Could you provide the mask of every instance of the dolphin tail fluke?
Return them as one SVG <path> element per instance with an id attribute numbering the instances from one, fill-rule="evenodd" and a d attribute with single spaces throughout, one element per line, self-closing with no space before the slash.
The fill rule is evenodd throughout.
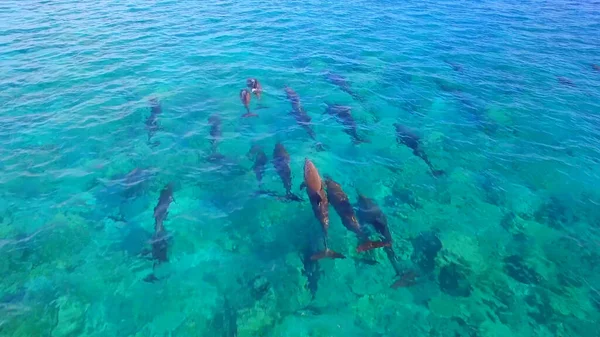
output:
<path id="1" fill-rule="evenodd" d="M 407 287 L 410 287 L 418 283 L 420 276 L 419 274 L 412 270 L 405 270 L 400 274 L 398 279 L 390 286 L 390 288 L 395 289 Z"/>
<path id="2" fill-rule="evenodd" d="M 434 177 L 438 177 L 445 174 L 445 171 L 441 170 L 436 170 L 425 153 L 421 150 L 418 149 L 414 151 L 416 155 L 423 159 L 423 160 L 429 168 L 431 172 Z"/>
<path id="3" fill-rule="evenodd" d="M 359 197 L 363 196 L 363 195 L 359 189 L 359 188 L 355 186 L 355 189 L 356 193 Z"/>
<path id="4" fill-rule="evenodd" d="M 327 248 L 328 249 L 326 249 L 311 256 L 311 260 L 315 261 L 316 260 L 325 259 L 323 258 L 339 259 L 343 259 L 346 257 L 345 256 L 332 250 Z"/>
<path id="5" fill-rule="evenodd" d="M 363 97 L 356 93 L 351 90 L 348 90 L 347 93 L 351 95 L 353 98 L 359 102 L 364 103 L 365 101 L 365 99 Z"/>
<path id="6" fill-rule="evenodd" d="M 367 241 L 357 247 L 357 252 L 363 252 L 383 247 L 390 247 L 392 243 L 385 241 Z"/>
<path id="7" fill-rule="evenodd" d="M 433 170 L 431 171 L 433 176 L 435 177 L 439 177 L 444 175 L 447 173 L 443 170 Z"/>
<path id="8" fill-rule="evenodd" d="M 385 247 L 384 249 L 393 268 L 397 276 L 401 275 L 402 274 L 402 270 L 399 265 L 395 253 L 391 247 Z"/>
<path id="9" fill-rule="evenodd" d="M 362 143 L 371 143 L 371 141 L 365 138 L 359 137 L 355 137 L 357 138 L 353 138 L 353 143 L 356 145 L 358 145 Z"/>
<path id="10" fill-rule="evenodd" d="M 263 195 L 275 198 L 279 201 L 284 202 L 297 201 L 299 202 L 304 200 L 293 194 L 289 194 L 283 195 L 278 193 L 274 191 L 268 190 L 259 189 L 255 194 L 257 196 L 261 196 Z"/>
<path id="11" fill-rule="evenodd" d="M 148 260 L 152 260 L 153 259 L 151 255 L 151 250 L 149 248 L 145 248 L 141 250 L 141 251 L 138 255 L 138 257 Z"/>
<path id="12" fill-rule="evenodd" d="M 300 202 L 304 200 L 295 194 L 291 192 L 287 192 L 286 197 L 287 199 L 291 201 L 295 201 Z"/>
<path id="13" fill-rule="evenodd" d="M 150 273 L 150 274 L 146 276 L 143 280 L 145 282 L 150 283 L 154 283 L 160 280 L 156 277 L 154 273 Z"/>
<path id="14" fill-rule="evenodd" d="M 327 146 L 326 146 L 322 143 L 321 142 L 317 142 L 315 145 L 315 148 L 317 152 L 320 152 L 327 151 Z"/>
<path id="15" fill-rule="evenodd" d="M 226 157 L 222 154 L 217 152 L 211 153 L 213 154 L 208 155 L 207 160 L 211 162 L 214 162 L 219 161 L 224 159 Z"/>
<path id="16" fill-rule="evenodd" d="M 276 197 L 280 196 L 277 194 L 277 192 L 260 188 L 255 192 L 256 197 L 257 196 L 264 195 L 275 197 Z"/>

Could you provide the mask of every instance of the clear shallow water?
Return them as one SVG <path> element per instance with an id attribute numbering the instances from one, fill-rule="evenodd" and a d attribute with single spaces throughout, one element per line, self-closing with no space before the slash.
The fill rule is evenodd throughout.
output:
<path id="1" fill-rule="evenodd" d="M 414 336 L 599 336 L 600 297 L 598 185 L 600 72 L 592 67 L 600 62 L 600 13 L 598 3 L 543 1 L 422 2 L 356 1 L 336 3 L 318 1 L 298 2 L 83 1 L 3 1 L 0 5 L 0 255 L 0 336 L 393 336 L 399 333 Z M 397 278 L 383 250 L 357 254 L 357 237 L 345 229 L 331 206 L 330 246 L 348 256 L 345 260 L 326 260 L 312 266 L 305 257 L 321 231 L 308 202 L 285 203 L 268 196 L 256 197 L 258 185 L 247 153 L 253 144 L 261 147 L 270 159 L 277 141 L 284 143 L 291 157 L 293 192 L 306 198 L 299 188 L 305 156 L 313 161 L 321 173 L 340 183 L 354 204 L 358 191 L 375 200 L 387 216 L 400 266 L 406 273 L 404 287 L 390 289 Z M 147 251 L 154 227 L 153 211 L 163 187 L 173 181 L 175 197 L 164 225 L 170 236 L 168 262 L 158 265 L 140 255 Z M 424 151 L 435 167 L 447 173 L 434 179 L 423 161 L 397 142 L 393 123 L 402 123 L 420 135 Z M 286 84 L 295 90 L 312 121 L 317 140 L 328 148 L 321 152 L 290 114 L 291 106 L 283 90 Z M 325 113 L 327 102 L 351 106 L 359 134 L 371 142 L 355 146 L 339 122 Z M 243 120 L 239 93 L 248 77 L 257 77 L 265 90 L 259 103 L 254 97 L 250 107 L 261 117 Z M 212 162 L 209 116 L 216 114 L 222 119 L 223 138 L 217 149 L 228 158 Z M 149 99 L 160 99 L 159 128 L 148 145 Z M 270 161 L 263 179 L 263 189 L 285 193 Z M 327 72 L 347 78 L 354 97 L 326 79 Z M 439 252 L 431 254 L 436 238 L 442 243 Z M 158 281 L 143 281 L 151 272 Z"/>

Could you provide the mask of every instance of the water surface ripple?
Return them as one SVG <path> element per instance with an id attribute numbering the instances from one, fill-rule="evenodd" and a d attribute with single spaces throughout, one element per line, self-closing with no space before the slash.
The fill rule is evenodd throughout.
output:
<path id="1" fill-rule="evenodd" d="M 600 5 L 599 1 L 516 0 L 400 1 L 373 0 L 327 1 L 175 1 L 3 0 L 0 7 L 0 336 L 393 336 L 400 331 L 409 336 L 600 336 L 600 210 L 600 170 Z M 310 256 L 322 247 L 322 233 L 301 183 L 305 158 L 312 160 L 322 175 L 338 182 L 356 207 L 359 193 L 372 199 L 385 213 L 393 241 L 390 248 L 357 253 L 358 236 L 345 229 L 334 208 L 330 207 L 329 247 L 345 255 L 346 259 L 311 261 Z M 291 203 L 271 159 L 278 142 L 290 153 L 291 191 L 305 200 Z M 248 78 L 258 78 L 263 88 L 262 98 L 251 97 L 250 108 L 259 118 L 240 118 L 246 112 L 238 97 Z M 328 104 L 350 106 L 357 133 L 353 140 L 345 124 L 328 112 Z M 285 86 L 297 92 L 315 138 L 295 119 Z M 417 151 L 397 142 L 395 122 L 421 138 Z M 158 264 L 156 247 L 165 240 L 168 260 Z M 265 171 L 253 170 L 261 149 L 267 157 Z M 163 215 L 168 187 L 172 187 L 173 199 Z M 152 99 L 160 103 L 161 113 L 151 115 Z M 377 232 L 360 218 L 372 240 Z"/>

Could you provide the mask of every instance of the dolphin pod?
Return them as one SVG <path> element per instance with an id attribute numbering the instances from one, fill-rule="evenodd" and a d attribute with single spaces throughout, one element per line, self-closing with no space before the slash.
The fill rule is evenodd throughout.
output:
<path id="1" fill-rule="evenodd" d="M 312 160 L 304 158 L 303 181 L 299 188 L 305 191 L 314 216 L 321 228 L 320 233 L 309 230 L 299 253 L 305 269 L 303 273 L 308 279 L 308 287 L 313 297 L 318 288 L 320 270 L 318 261 L 322 259 L 345 259 L 345 255 L 333 249 L 329 237 L 330 222 L 329 213 L 329 205 L 333 207 L 340 219 L 343 226 L 357 237 L 358 243 L 355 251 L 357 254 L 381 248 L 386 254 L 399 280 L 393 284 L 393 288 L 412 285 L 419 276 L 413 272 L 405 270 L 399 266 L 396 254 L 392 248 L 393 240 L 386 216 L 373 199 L 367 197 L 357 191 L 358 196 L 356 205 L 352 204 L 342 185 L 329 176 L 322 177 Z M 258 182 L 258 193 L 274 196 L 281 201 L 291 201 L 302 202 L 306 200 L 293 193 L 292 188 L 293 177 L 290 162 L 290 155 L 282 142 L 278 141 L 275 145 L 270 159 L 259 145 L 253 145 L 246 155 L 253 163 L 251 168 Z M 164 225 L 170 205 L 173 201 L 173 183 L 168 183 L 160 192 L 157 204 L 154 208 L 154 228 L 149 253 L 154 261 L 154 267 L 168 261 L 169 235 Z M 397 143 L 407 147 L 427 165 L 432 175 L 436 177 L 444 175 L 444 170 L 435 169 L 424 150 L 420 137 L 416 133 L 399 123 L 394 123 Z M 343 130 L 351 139 L 354 144 L 367 143 L 371 142 L 358 133 L 358 127 L 353 115 L 351 107 L 332 103 L 326 103 L 325 113 L 331 115 L 343 126 Z M 310 117 L 303 108 L 298 94 L 287 85 L 282 89 L 291 106 L 291 114 L 312 140 L 317 139 Z M 222 119 L 217 113 L 208 117 L 210 152 L 209 158 L 221 161 L 225 158 L 218 149 L 222 139 Z M 259 80 L 249 77 L 246 81 L 247 88 L 240 89 L 239 98 L 246 111 L 241 117 L 256 117 L 259 115 L 251 112 L 250 103 L 253 95 L 260 101 L 263 90 Z M 150 100 L 150 114 L 145 123 L 148 134 L 147 143 L 152 146 L 158 146 L 160 142 L 152 142 L 152 138 L 160 128 L 157 117 L 163 112 L 159 100 L 154 98 Z M 283 186 L 284 194 L 263 189 L 263 182 L 270 160 Z M 326 77 L 328 81 L 334 84 L 360 102 L 366 101 L 353 91 L 349 82 L 339 75 L 329 73 Z M 159 280 L 153 273 L 143 279 L 148 282 L 154 282 Z M 461 71 L 463 66 L 446 61 L 456 71 Z M 375 232 L 370 231 L 367 225 L 371 225 Z M 371 260 L 360 260 L 371 265 Z M 379 239 L 370 239 L 375 234 Z M 568 81 L 561 81 L 568 85 Z"/>

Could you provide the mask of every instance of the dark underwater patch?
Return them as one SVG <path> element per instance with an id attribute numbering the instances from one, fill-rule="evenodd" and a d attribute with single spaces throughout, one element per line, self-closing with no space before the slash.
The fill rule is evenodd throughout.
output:
<path id="1" fill-rule="evenodd" d="M 577 288 L 583 286 L 583 280 L 579 275 L 566 271 L 560 271 L 557 276 L 558 282 L 561 286 L 566 287 L 575 287 Z"/>
<path id="2" fill-rule="evenodd" d="M 440 288 L 443 292 L 449 295 L 457 297 L 469 297 L 472 291 L 472 287 L 467 278 L 466 277 L 464 268 L 463 268 L 456 264 L 452 263 L 441 268 L 440 273 L 438 277 Z"/>
<path id="3" fill-rule="evenodd" d="M 529 305 L 528 315 L 532 318 L 539 324 L 546 324 L 552 321 L 554 314 L 550 301 L 549 295 L 542 289 L 538 289 L 532 292 L 527 296 L 525 298 L 525 302 Z"/>
<path id="4" fill-rule="evenodd" d="M 404 188 L 398 189 L 393 189 L 392 194 L 385 197 L 384 201 L 385 207 L 394 207 L 400 204 L 405 204 L 409 205 L 412 209 L 417 209 L 422 207 L 418 201 L 415 195 L 411 190 Z"/>
<path id="5" fill-rule="evenodd" d="M 518 255 L 513 255 L 504 259 L 504 270 L 508 276 L 521 283 L 531 285 L 539 284 L 541 280 L 541 276 L 532 268 L 526 265 L 522 257 Z"/>
<path id="6" fill-rule="evenodd" d="M 558 197 L 551 197 L 548 201 L 541 206 L 534 214 L 535 220 L 540 223 L 546 224 L 552 228 L 560 230 L 561 229 L 570 227 L 572 223 L 576 222 L 580 219 L 574 214 L 570 210 Z"/>
<path id="7" fill-rule="evenodd" d="M 249 286 L 251 291 L 251 293 L 255 300 L 259 300 L 263 297 L 264 297 L 271 287 L 271 285 L 267 278 L 261 275 L 258 275 L 249 282 Z"/>
<path id="8" fill-rule="evenodd" d="M 414 250 L 411 256 L 411 261 L 418 265 L 426 273 L 432 272 L 435 268 L 435 259 L 442 248 L 442 243 L 434 232 L 429 231 L 421 233 L 414 239 L 412 240 L 413 250 Z"/>
<path id="9" fill-rule="evenodd" d="M 211 322 L 211 326 L 219 333 L 215 336 L 222 337 L 237 337 L 237 318 L 238 320 L 237 310 L 233 306 L 227 297 L 224 297 L 224 303 L 222 309 L 215 314 Z"/>
<path id="10" fill-rule="evenodd" d="M 496 178 L 492 174 L 485 172 L 477 176 L 477 180 L 480 187 L 484 193 L 484 200 L 488 203 L 493 205 L 500 206 L 505 203 L 505 195 L 504 190 L 500 187 Z"/>
<path id="11" fill-rule="evenodd" d="M 123 238 L 120 244 L 120 248 L 126 252 L 129 256 L 135 256 L 139 254 L 146 248 L 147 248 L 152 235 L 152 234 L 140 226 L 136 224 L 131 224 L 126 227 L 123 230 L 124 233 Z"/>
<path id="12" fill-rule="evenodd" d="M 593 288 L 590 292 L 590 300 L 595 309 L 599 312 L 600 312 L 600 293 L 598 290 L 594 289 Z"/>

